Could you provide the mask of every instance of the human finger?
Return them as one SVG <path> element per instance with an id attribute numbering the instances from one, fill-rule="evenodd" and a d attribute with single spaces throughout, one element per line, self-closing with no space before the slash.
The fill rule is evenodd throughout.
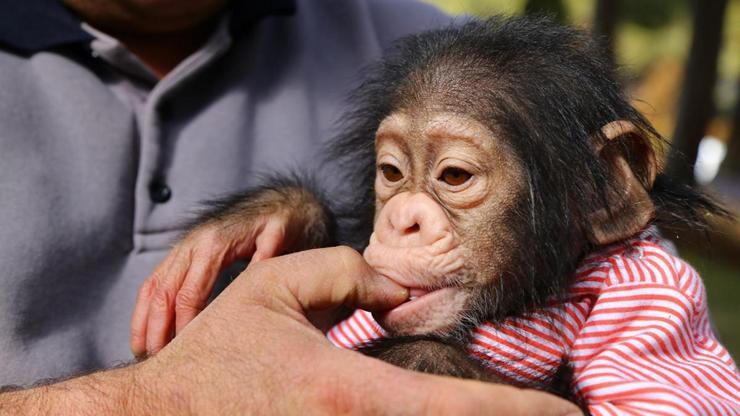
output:
<path id="1" fill-rule="evenodd" d="M 243 279 L 237 279 L 238 285 L 232 285 L 236 291 L 240 285 L 250 286 L 242 290 L 248 302 L 263 304 L 273 308 L 286 307 L 294 317 L 296 313 L 304 317 L 307 311 L 320 311 L 344 306 L 375 311 L 386 310 L 398 305 L 408 298 L 408 290 L 385 277 L 376 274 L 358 252 L 348 247 L 334 247 L 304 251 L 251 264 L 244 273 Z"/>

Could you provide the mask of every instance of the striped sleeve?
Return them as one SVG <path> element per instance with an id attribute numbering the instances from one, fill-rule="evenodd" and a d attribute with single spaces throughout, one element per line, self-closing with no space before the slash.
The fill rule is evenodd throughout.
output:
<path id="1" fill-rule="evenodd" d="M 727 351 L 716 339 L 710 328 L 704 288 L 700 278 L 690 266 L 656 248 L 654 253 L 649 252 L 653 247 L 647 246 L 640 257 L 633 258 L 618 256 L 613 257 L 610 278 L 613 284 L 602 291 L 571 351 L 570 358 L 575 370 L 575 387 L 593 415 L 740 415 L 740 375 L 735 364 Z"/>
<path id="2" fill-rule="evenodd" d="M 371 313 L 363 310 L 356 310 L 350 317 L 332 327 L 326 335 L 330 342 L 338 347 L 346 349 L 354 349 L 369 341 L 387 336 L 387 334 L 374 320 Z"/>
<path id="3" fill-rule="evenodd" d="M 573 343 L 585 319 L 584 311 L 588 307 L 583 303 L 573 302 L 557 308 L 552 308 L 521 318 L 510 318 L 499 324 L 485 323 L 476 328 L 468 348 L 470 354 L 492 370 L 502 379 L 515 385 L 535 387 L 540 387 L 548 384 L 559 368 L 563 358 L 568 352 L 568 346 Z"/>

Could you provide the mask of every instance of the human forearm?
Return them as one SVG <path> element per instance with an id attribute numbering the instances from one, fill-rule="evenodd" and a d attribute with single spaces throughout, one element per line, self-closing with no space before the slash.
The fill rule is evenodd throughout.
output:
<path id="1" fill-rule="evenodd" d="M 152 413 L 151 391 L 142 386 L 140 365 L 133 365 L 79 377 L 56 383 L 0 394 L 0 415 L 35 414 L 120 415 L 140 415 Z"/>

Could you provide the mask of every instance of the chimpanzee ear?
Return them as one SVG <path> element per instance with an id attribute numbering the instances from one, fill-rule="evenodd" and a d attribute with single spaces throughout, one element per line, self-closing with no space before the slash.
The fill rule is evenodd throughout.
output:
<path id="1" fill-rule="evenodd" d="M 642 230 L 654 218 L 655 208 L 649 193 L 652 188 L 658 169 L 656 155 L 646 136 L 631 122 L 621 120 L 610 122 L 601 128 L 601 138 L 596 139 L 596 153 L 603 163 L 608 167 L 609 175 L 608 205 L 611 210 L 601 209 L 588 215 L 590 228 L 587 233 L 590 241 L 597 245 L 605 245 L 628 238 Z"/>

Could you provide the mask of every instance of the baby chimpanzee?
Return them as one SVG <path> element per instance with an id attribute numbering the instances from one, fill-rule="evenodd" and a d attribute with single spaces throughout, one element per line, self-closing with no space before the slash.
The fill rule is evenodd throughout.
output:
<path id="1" fill-rule="evenodd" d="M 330 330 L 327 337 L 336 345 L 353 349 L 370 343 L 367 353 L 406 367 L 546 389 L 565 380 L 567 390 L 585 403 L 590 413 L 729 414 L 740 412 L 740 377 L 733 360 L 711 332 L 703 284 L 694 270 L 665 247 L 653 224 L 664 219 L 702 226 L 705 216 L 727 214 L 710 200 L 692 189 L 671 184 L 660 172 L 655 149 L 661 139 L 652 126 L 629 104 L 614 79 L 614 72 L 586 34 L 545 21 L 525 18 L 492 18 L 407 37 L 376 66 L 356 92 L 356 108 L 347 118 L 347 131 L 335 142 L 330 154 L 344 159 L 352 209 L 333 213 L 316 194 L 296 183 L 276 183 L 227 199 L 195 226 L 143 285 L 133 324 L 138 333 L 146 333 L 153 352 L 162 346 L 204 307 L 220 269 L 237 259 L 252 257 L 252 262 L 291 251 L 331 244 L 332 218 L 353 216 L 358 226 L 353 235 L 370 239 L 363 256 L 377 272 L 410 289 L 408 302 L 376 316 L 360 310 Z M 152 310 L 164 307 L 151 296 L 176 300 L 171 311 Z M 398 340 L 387 344 L 371 342 L 385 336 Z M 171 317 L 153 326 L 151 315 Z M 396 338 L 433 335 L 434 339 Z M 145 352 L 140 340 L 133 350 Z M 151 284 L 159 291 L 149 296 Z"/>

